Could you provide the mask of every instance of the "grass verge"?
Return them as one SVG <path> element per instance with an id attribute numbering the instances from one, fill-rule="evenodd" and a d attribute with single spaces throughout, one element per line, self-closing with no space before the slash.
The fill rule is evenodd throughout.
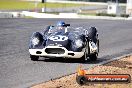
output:
<path id="1" fill-rule="evenodd" d="M 39 3 L 26 1 L 16 0 L 0 0 L 0 9 L 3 10 L 27 10 L 37 8 L 38 9 L 46 6 L 48 8 L 58 8 L 73 7 L 78 6 L 82 6 L 85 4 L 79 4 L 65 3 L 50 3 L 46 2 L 48 3 L 44 3 L 38 2 Z"/>

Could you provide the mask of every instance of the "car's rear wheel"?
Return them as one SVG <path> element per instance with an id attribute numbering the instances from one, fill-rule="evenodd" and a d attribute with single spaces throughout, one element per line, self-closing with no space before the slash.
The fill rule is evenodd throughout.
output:
<path id="1" fill-rule="evenodd" d="M 89 56 L 89 57 L 91 61 L 96 61 L 97 59 L 98 54 L 96 53 L 93 54 Z"/>
<path id="2" fill-rule="evenodd" d="M 97 46 L 98 50 L 97 50 L 99 54 L 99 40 L 97 40 Z"/>
<path id="3" fill-rule="evenodd" d="M 40 56 L 30 55 L 31 60 L 34 61 L 38 61 L 39 57 Z"/>
<path id="4" fill-rule="evenodd" d="M 98 39 L 96 44 L 97 48 L 97 52 L 95 52 L 95 53 L 90 55 L 89 58 L 91 61 L 96 61 L 98 57 L 99 49 L 99 41 Z"/>

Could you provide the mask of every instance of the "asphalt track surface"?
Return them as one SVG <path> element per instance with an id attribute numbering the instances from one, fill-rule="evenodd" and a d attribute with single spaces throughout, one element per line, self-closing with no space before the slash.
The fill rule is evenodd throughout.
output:
<path id="1" fill-rule="evenodd" d="M 0 19 L 0 88 L 26 88 L 31 86 L 32 85 L 50 80 L 54 78 L 59 77 L 76 72 L 76 70 L 79 64 L 83 64 L 83 67 L 88 68 L 89 68 L 98 64 L 105 61 L 112 59 L 112 58 L 121 56 L 132 52 L 132 21 L 128 21 L 120 20 L 116 21 L 104 20 L 92 20 L 86 19 L 88 20 L 82 19 L 32 19 Z M 55 59 L 47 60 L 49 59 L 43 60 L 46 58 L 39 58 L 42 60 L 35 62 L 30 60 L 29 56 L 28 47 L 29 39 L 32 33 L 36 31 L 42 31 L 45 27 L 46 25 L 53 24 L 61 20 L 63 20 L 75 27 L 83 26 L 85 27 L 96 26 L 98 29 L 100 41 L 100 52 L 98 60 L 96 62 L 92 62 L 90 61 L 86 63 L 81 63 L 77 60 Z"/>

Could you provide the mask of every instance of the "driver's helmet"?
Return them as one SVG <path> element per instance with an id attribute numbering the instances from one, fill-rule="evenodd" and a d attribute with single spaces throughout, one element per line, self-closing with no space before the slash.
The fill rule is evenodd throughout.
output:
<path id="1" fill-rule="evenodd" d="M 49 29 L 53 29 L 53 26 L 50 25 Z"/>
<path id="2" fill-rule="evenodd" d="M 63 29 L 63 28 L 65 24 L 65 22 L 61 21 L 60 20 L 57 24 L 57 26 L 59 29 Z"/>

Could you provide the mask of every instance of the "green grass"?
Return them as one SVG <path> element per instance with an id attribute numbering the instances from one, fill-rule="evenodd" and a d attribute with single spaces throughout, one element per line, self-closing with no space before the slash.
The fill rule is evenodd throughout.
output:
<path id="1" fill-rule="evenodd" d="M 35 3 L 33 2 L 24 1 L 16 0 L 0 0 L 0 9 L 7 10 L 18 10 L 22 9 L 27 10 L 36 8 L 35 7 Z M 59 4 L 61 3 L 41 3 L 39 2 L 37 6 L 37 8 L 41 8 L 46 6 L 48 8 L 60 8 L 71 7 L 80 6 L 84 4 L 71 4 L 65 3 L 67 4 L 63 3 Z"/>

